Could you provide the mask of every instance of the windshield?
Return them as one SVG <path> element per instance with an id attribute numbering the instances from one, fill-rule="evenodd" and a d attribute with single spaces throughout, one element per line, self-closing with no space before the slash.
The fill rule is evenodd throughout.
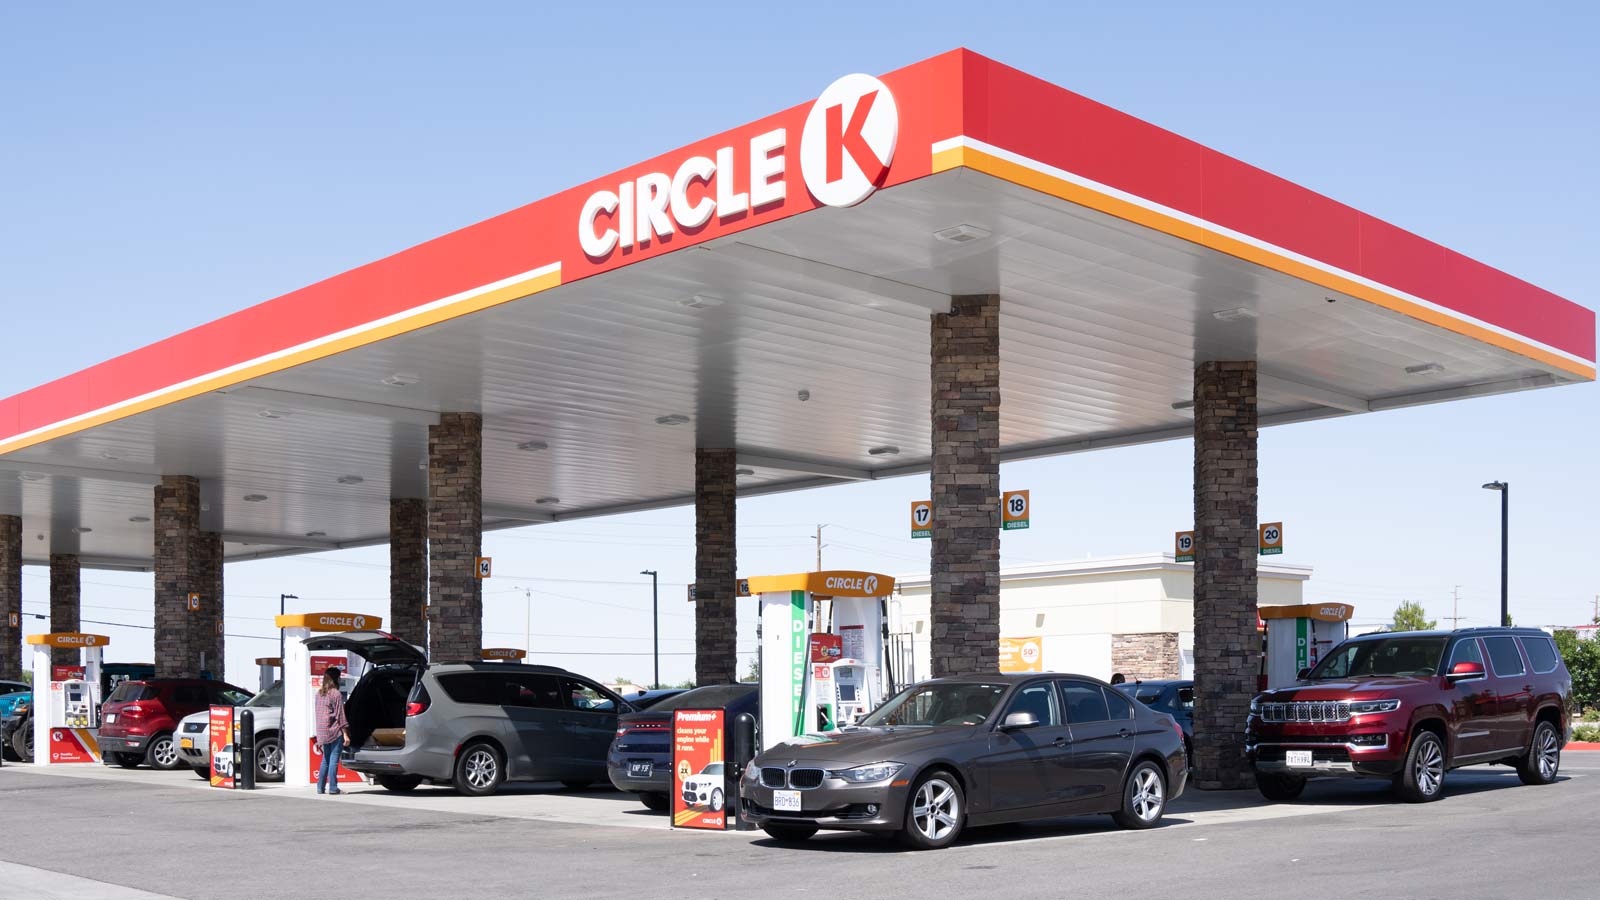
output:
<path id="1" fill-rule="evenodd" d="M 1312 679 L 1335 679 L 1374 676 L 1410 676 L 1429 677 L 1438 673 L 1441 658 L 1448 638 L 1442 637 L 1402 637 L 1352 641 L 1335 648 L 1308 676 Z"/>
<path id="2" fill-rule="evenodd" d="M 256 695 L 243 705 L 250 708 L 267 707 L 283 707 L 284 688 L 282 681 L 278 681 L 265 690 Z"/>
<path id="3" fill-rule="evenodd" d="M 698 774 L 711 776 L 722 775 L 724 763 L 713 763 L 708 765 Z"/>
<path id="4" fill-rule="evenodd" d="M 973 683 L 931 683 L 907 688 L 859 722 L 861 727 L 908 726 L 981 725 L 990 715 L 1009 686 L 1005 684 Z"/>
<path id="5" fill-rule="evenodd" d="M 757 689 L 757 685 L 734 684 L 730 685 L 710 685 L 694 689 L 669 697 L 648 707 L 651 712 L 671 711 L 678 709 L 716 709 L 725 708 L 736 699 L 751 694 Z"/>

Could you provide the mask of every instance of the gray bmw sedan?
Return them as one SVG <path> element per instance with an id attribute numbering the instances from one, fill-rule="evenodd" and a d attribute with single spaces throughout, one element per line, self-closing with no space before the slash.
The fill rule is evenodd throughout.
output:
<path id="1" fill-rule="evenodd" d="M 892 832 L 913 849 L 933 849 L 951 845 L 967 826 L 1089 814 L 1110 814 L 1124 828 L 1147 828 L 1158 824 L 1167 803 L 1185 788 L 1186 762 L 1181 730 L 1169 715 L 1150 709 L 1096 679 L 1076 674 L 965 675 L 922 682 L 898 693 L 854 727 L 838 732 L 800 737 L 765 750 L 747 767 L 741 787 L 742 814 L 780 842 L 801 841 L 823 829 Z"/>

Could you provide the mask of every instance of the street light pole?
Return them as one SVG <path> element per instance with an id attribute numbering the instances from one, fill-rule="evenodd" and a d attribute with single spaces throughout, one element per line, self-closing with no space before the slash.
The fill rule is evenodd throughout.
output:
<path id="1" fill-rule="evenodd" d="M 1508 602 L 1508 537 L 1509 507 L 1509 482 L 1495 481 L 1481 485 L 1485 489 L 1500 492 L 1501 498 L 1501 626 L 1510 625 Z"/>
<path id="2" fill-rule="evenodd" d="M 280 657 L 279 655 L 280 679 L 284 673 L 285 640 L 282 629 L 280 627 Z M 286 613 L 286 599 L 299 599 L 296 595 L 280 594 L 280 617 Z"/>
<path id="3" fill-rule="evenodd" d="M 659 670 L 659 637 L 658 592 L 658 572 L 654 570 L 642 570 L 639 574 L 652 576 L 652 627 L 654 672 L 653 677 L 652 688 L 659 688 L 661 684 Z"/>

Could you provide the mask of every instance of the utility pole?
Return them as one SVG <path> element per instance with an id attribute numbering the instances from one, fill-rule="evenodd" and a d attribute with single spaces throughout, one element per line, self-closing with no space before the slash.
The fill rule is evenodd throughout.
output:
<path id="1" fill-rule="evenodd" d="M 1460 617 L 1458 613 L 1459 597 L 1459 593 L 1460 585 L 1455 585 L 1452 592 L 1453 596 L 1452 615 L 1450 618 L 1452 622 L 1452 629 L 1458 629 Z"/>
<path id="2" fill-rule="evenodd" d="M 823 571 L 822 560 L 822 550 L 826 545 L 822 543 L 822 530 L 827 525 L 819 524 L 816 529 L 816 571 Z"/>
<path id="3" fill-rule="evenodd" d="M 526 602 L 525 611 L 525 637 L 524 650 L 531 655 L 531 589 L 525 588 L 525 598 Z"/>
<path id="4" fill-rule="evenodd" d="M 652 626 L 654 671 L 651 689 L 659 688 L 661 684 L 659 669 L 659 651 L 658 572 L 654 570 L 641 570 L 640 575 L 649 575 L 652 579 Z"/>

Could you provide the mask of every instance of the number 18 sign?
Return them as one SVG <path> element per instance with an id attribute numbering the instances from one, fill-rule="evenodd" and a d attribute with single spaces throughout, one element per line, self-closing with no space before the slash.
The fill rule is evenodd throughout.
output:
<path id="1" fill-rule="evenodd" d="M 1029 495 L 1029 490 L 1006 491 L 1002 498 L 1003 509 L 1002 520 L 1002 530 L 1029 529 L 1030 508 Z"/>

